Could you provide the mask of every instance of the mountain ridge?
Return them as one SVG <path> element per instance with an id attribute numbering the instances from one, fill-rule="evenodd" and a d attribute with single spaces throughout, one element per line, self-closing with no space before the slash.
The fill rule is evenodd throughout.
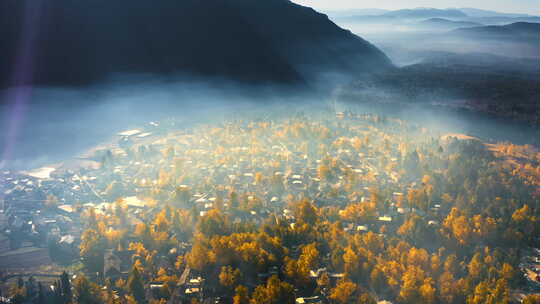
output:
<path id="1" fill-rule="evenodd" d="M 297 84 L 306 83 L 317 76 L 311 68 L 316 65 L 321 69 L 316 72 L 335 71 L 347 73 L 367 73 L 392 66 L 390 60 L 379 50 L 368 42 L 337 26 L 324 15 L 286 0 L 269 0 L 257 2 L 240 0 L 199 1 L 195 0 L 163 0 L 156 2 L 141 0 L 129 0 L 75 2 L 68 0 L 37 1 L 43 5 L 41 20 L 33 21 L 32 28 L 39 29 L 29 55 L 32 62 L 33 78 L 17 79 L 15 85 L 33 84 L 46 85 L 81 85 L 98 82 L 115 73 L 146 73 L 164 75 L 173 75 L 177 73 L 207 77 L 220 77 L 243 82 Z M 0 65 L 8 67 L 0 75 L 0 85 L 6 86 L 13 85 L 13 77 L 22 67 L 18 50 L 25 36 L 22 30 L 26 13 L 32 4 L 36 8 L 36 0 L 5 0 L 0 5 L 0 25 L 5 33 L 0 40 L 0 44 L 9 46 L 0 50 Z M 279 15 L 282 22 L 275 22 L 274 17 Z"/>
<path id="2" fill-rule="evenodd" d="M 422 25 L 434 26 L 443 27 L 453 28 L 464 27 L 472 27 L 483 26 L 483 24 L 473 22 L 461 21 L 455 21 L 442 18 L 429 18 L 431 19 L 424 20 L 419 23 Z"/>
<path id="3" fill-rule="evenodd" d="M 466 28 L 462 28 L 452 31 L 453 34 L 460 34 L 468 36 L 472 36 L 486 38 L 506 38 L 516 40 L 514 39 L 528 38 L 540 38 L 540 23 L 517 22 L 512 24 L 504 25 L 494 25 L 474 27 Z"/>
<path id="4" fill-rule="evenodd" d="M 392 16 L 404 18 L 424 18 L 443 17 L 460 18 L 464 18 L 468 16 L 465 13 L 457 9 L 447 9 L 425 8 L 417 8 L 413 9 L 402 9 L 389 12 L 384 14 L 386 16 Z"/>

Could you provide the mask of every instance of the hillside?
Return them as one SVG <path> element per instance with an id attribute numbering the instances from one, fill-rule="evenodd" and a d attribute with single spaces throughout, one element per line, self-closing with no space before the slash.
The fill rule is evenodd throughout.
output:
<path id="1" fill-rule="evenodd" d="M 337 26 L 325 15 L 321 14 L 310 8 L 297 5 L 287 0 L 270 0 L 262 1 L 240 0 L 234 0 L 229 3 L 244 16 L 251 26 L 270 42 L 281 55 L 306 77 L 310 78 L 313 73 L 332 71 L 349 72 L 355 74 L 366 72 L 376 72 L 392 66 L 389 59 L 373 45 L 348 31 Z M 279 22 L 276 22 L 276 16 L 279 16 Z"/>
<path id="2" fill-rule="evenodd" d="M 324 12 L 329 15 L 331 17 L 338 17 L 359 16 L 368 16 L 381 15 L 389 12 L 391 11 L 383 9 L 375 8 L 367 8 L 363 9 L 357 9 L 335 10 L 328 10 Z"/>
<path id="3" fill-rule="evenodd" d="M 344 99 L 350 100 L 371 101 L 394 103 L 400 103 L 441 105 L 452 108 L 463 108 L 492 115 L 496 117 L 506 117 L 536 125 L 540 122 L 540 106 L 538 102 L 540 95 L 540 61 L 531 59 L 516 59 L 484 54 L 471 54 L 467 55 L 443 55 L 439 58 L 434 57 L 421 63 L 403 67 L 397 70 L 378 75 L 368 80 L 362 80 L 355 83 L 342 90 Z"/>
<path id="4" fill-rule="evenodd" d="M 302 83 L 316 77 L 311 66 L 317 64 L 322 71 L 333 70 L 355 73 L 389 67 L 390 62 L 383 53 L 364 40 L 338 27 L 324 15 L 286 0 L 249 1 L 237 0 L 202 1 L 190 0 L 166 0 L 151 2 L 143 0 L 91 1 L 76 2 L 67 0 L 35 1 L 5 0 L 0 5 L 0 26 L 3 30 L 0 52 L 0 65 L 5 67 L 0 74 L 0 87 L 16 84 L 73 85 L 96 83 L 118 73 L 173 75 L 180 73 L 189 75 L 219 77 L 247 82 Z"/>

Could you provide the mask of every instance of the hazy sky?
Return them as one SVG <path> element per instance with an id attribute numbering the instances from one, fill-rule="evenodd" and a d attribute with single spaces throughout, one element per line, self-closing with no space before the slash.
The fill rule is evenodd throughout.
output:
<path id="1" fill-rule="evenodd" d="M 424 7 L 447 8 L 454 7 L 471 7 L 483 9 L 495 10 L 503 12 L 516 13 L 523 13 L 540 15 L 540 0 L 450 0 L 291 0 L 304 5 L 310 6 L 320 10 L 332 10 L 356 8 L 373 8 L 394 9 Z"/>

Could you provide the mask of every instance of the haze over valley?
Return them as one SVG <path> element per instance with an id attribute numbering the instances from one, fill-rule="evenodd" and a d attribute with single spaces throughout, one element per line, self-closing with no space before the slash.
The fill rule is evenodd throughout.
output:
<path id="1" fill-rule="evenodd" d="M 403 1 L 381 2 L 379 8 L 346 7 L 347 0 L 315 0 L 311 3 L 283 0 L 4 0 L 0 1 L 0 273 L 0 303 L 61 304 L 163 304 L 167 303 L 314 304 L 495 304 L 540 304 L 540 21 L 534 2 L 524 6 L 482 2 L 482 8 L 440 8 L 442 1 L 431 3 L 437 7 L 403 8 Z M 511 7 L 508 12 L 492 10 L 498 7 Z"/>

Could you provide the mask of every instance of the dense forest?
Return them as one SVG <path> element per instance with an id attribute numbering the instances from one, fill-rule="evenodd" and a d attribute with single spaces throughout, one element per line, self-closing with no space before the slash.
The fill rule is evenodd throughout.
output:
<path id="1" fill-rule="evenodd" d="M 452 56 L 445 54 L 443 56 L 434 56 L 420 63 L 377 74 L 372 77 L 356 81 L 343 87 L 341 99 L 345 100 L 386 102 L 427 103 L 455 107 L 461 107 L 485 113 L 490 115 L 518 120 L 537 125 L 540 121 L 540 108 L 538 102 L 540 94 L 540 78 L 538 73 L 539 61 L 531 59 L 527 61 L 487 55 L 483 54 Z"/>

